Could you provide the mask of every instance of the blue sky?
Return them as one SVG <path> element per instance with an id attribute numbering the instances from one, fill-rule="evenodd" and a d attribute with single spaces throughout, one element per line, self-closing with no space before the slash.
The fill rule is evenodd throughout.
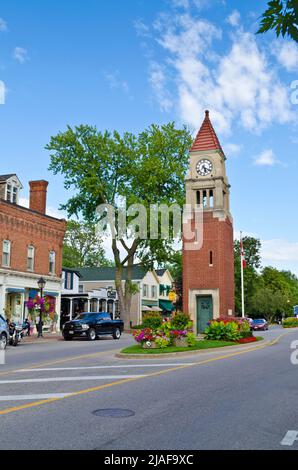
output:
<path id="1" fill-rule="evenodd" d="M 29 179 L 45 178 L 50 181 L 48 202 L 52 214 L 68 196 L 61 177 L 54 177 L 48 171 L 49 157 L 44 148 L 51 136 L 71 125 L 83 123 L 95 124 L 99 129 L 139 131 L 153 122 L 162 123 L 172 120 L 189 125 L 195 132 L 201 123 L 204 109 L 210 109 L 210 115 L 227 156 L 227 168 L 231 186 L 231 200 L 236 234 L 240 230 L 260 237 L 263 242 L 263 262 L 298 272 L 298 246 L 297 195 L 298 105 L 291 102 L 291 83 L 298 79 L 298 47 L 292 42 L 276 38 L 273 34 L 255 36 L 258 18 L 266 6 L 266 1 L 252 0 L 248 2 L 228 0 L 84 0 L 61 1 L 55 0 L 2 0 L 0 8 L 0 78 L 6 85 L 5 105 L 0 105 L 0 145 L 1 173 L 17 172 L 25 187 L 23 197 L 28 198 L 27 183 Z"/>

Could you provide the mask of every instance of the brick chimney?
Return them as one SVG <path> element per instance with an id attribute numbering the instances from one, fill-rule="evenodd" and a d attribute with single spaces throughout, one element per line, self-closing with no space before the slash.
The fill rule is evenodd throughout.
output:
<path id="1" fill-rule="evenodd" d="M 39 180 L 37 181 L 31 181 L 29 182 L 30 190 L 30 199 L 29 208 L 34 211 L 44 214 L 46 213 L 46 204 L 47 192 L 48 182 L 44 180 Z"/>

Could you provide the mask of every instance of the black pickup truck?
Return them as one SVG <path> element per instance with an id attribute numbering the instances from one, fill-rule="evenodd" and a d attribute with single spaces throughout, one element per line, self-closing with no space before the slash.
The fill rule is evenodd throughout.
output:
<path id="1" fill-rule="evenodd" d="M 74 320 L 66 322 L 63 327 L 62 333 L 65 340 L 69 341 L 76 337 L 84 337 L 91 341 L 95 340 L 98 336 L 105 335 L 112 335 L 114 339 L 120 339 L 122 333 L 124 328 L 124 324 L 122 320 L 112 320 L 110 314 L 107 312 L 102 312 L 98 313 L 81 313 Z"/>

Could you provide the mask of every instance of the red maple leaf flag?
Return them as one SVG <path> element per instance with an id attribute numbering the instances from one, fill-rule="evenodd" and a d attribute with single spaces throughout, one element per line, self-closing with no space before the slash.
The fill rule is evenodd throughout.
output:
<path id="1" fill-rule="evenodd" d="M 247 263 L 245 259 L 245 255 L 243 245 L 242 238 L 240 239 L 240 243 L 241 259 L 242 267 L 246 269 Z"/>

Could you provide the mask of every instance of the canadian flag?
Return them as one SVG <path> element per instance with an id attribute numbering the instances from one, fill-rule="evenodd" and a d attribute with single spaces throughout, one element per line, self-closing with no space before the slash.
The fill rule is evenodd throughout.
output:
<path id="1" fill-rule="evenodd" d="M 245 255 L 243 245 L 242 236 L 240 239 L 240 243 L 241 259 L 242 267 L 246 269 L 247 263 L 245 259 Z"/>

